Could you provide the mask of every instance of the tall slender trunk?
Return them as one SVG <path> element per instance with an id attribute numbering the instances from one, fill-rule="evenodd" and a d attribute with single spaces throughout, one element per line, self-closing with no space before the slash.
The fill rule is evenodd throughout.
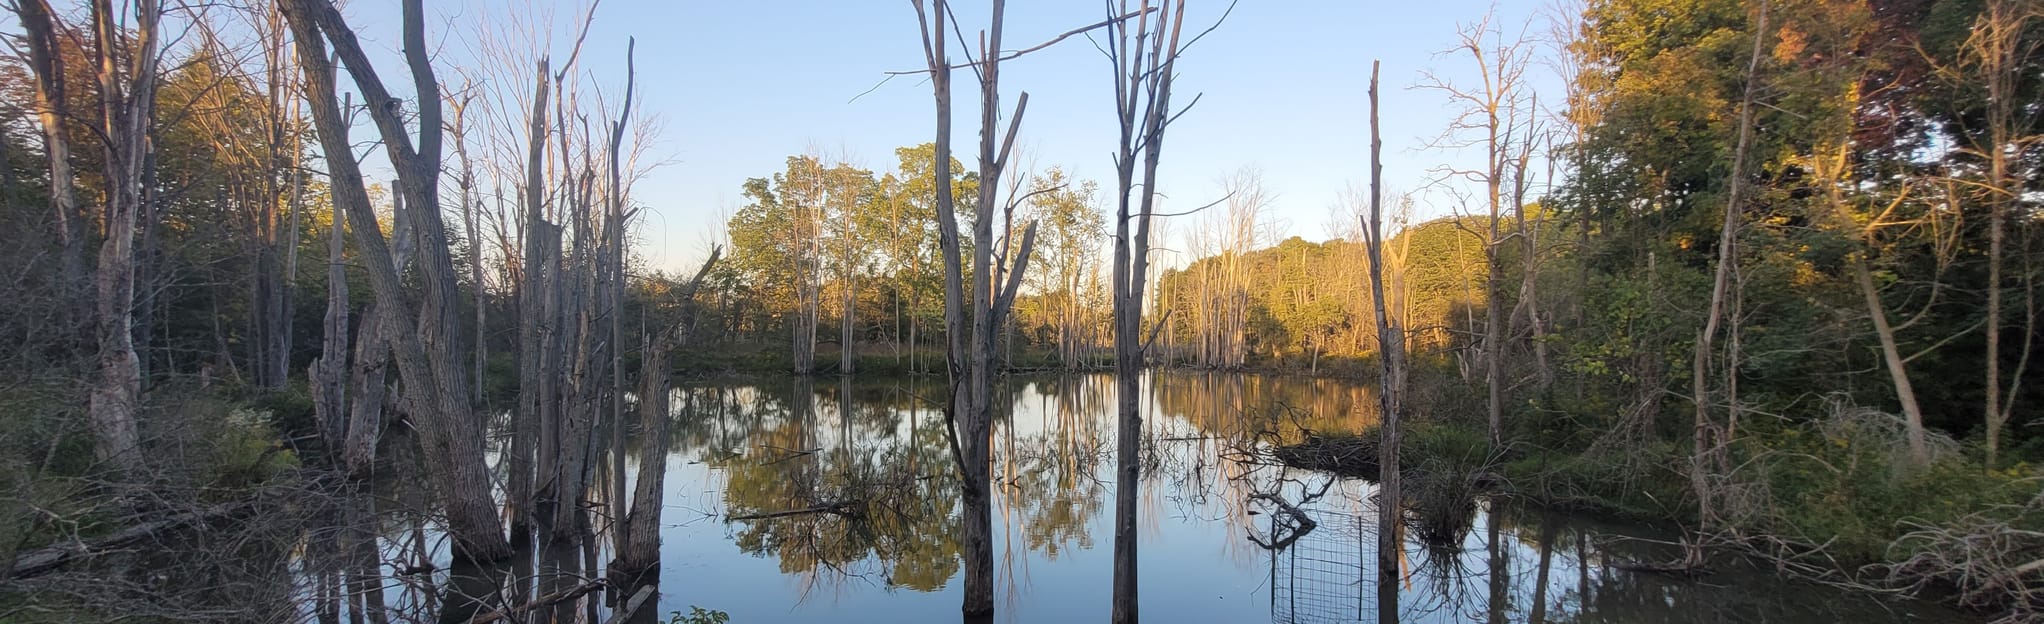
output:
<path id="1" fill-rule="evenodd" d="M 1881 347 L 1883 361 L 1888 371 L 1908 427 L 1908 441 L 1912 459 L 1921 466 L 1928 460 L 1922 412 L 1906 369 L 1906 360 L 1901 356 L 1895 334 L 1872 278 L 1863 252 L 1854 262 L 1855 280 L 1861 292 Z"/>
<path id="2" fill-rule="evenodd" d="M 940 248 L 943 256 L 948 369 L 952 387 L 946 414 L 947 429 L 961 476 L 962 503 L 961 540 L 964 574 L 962 612 L 969 617 L 992 614 L 994 601 L 990 478 L 993 365 L 996 331 L 1008 311 L 1025 272 L 1035 234 L 1033 223 L 1025 232 L 1006 284 L 994 284 L 994 213 L 999 183 L 1028 99 L 1026 92 L 1019 99 L 1004 136 L 999 134 L 999 53 L 985 54 L 978 64 L 982 104 L 978 192 L 975 223 L 970 308 L 966 298 L 966 279 L 952 182 L 950 70 L 946 39 L 947 2 L 936 0 L 932 11 L 921 2 L 915 2 L 936 106 L 935 170 Z M 982 50 L 1000 50 L 1006 1 L 993 0 L 991 25 Z"/>
<path id="3" fill-rule="evenodd" d="M 1704 326 L 1699 333 L 1692 364 L 1692 389 L 1695 412 L 1692 440 L 1691 481 L 1699 508 L 1699 525 L 1706 530 L 1711 526 L 1715 513 L 1708 473 L 1713 458 L 1726 441 L 1717 439 L 1717 429 L 1710 416 L 1709 367 L 1713 343 L 1723 316 L 1731 271 L 1736 262 L 1742 195 L 1745 190 L 1746 161 L 1752 144 L 1753 108 L 1758 87 L 1758 74 L 1767 28 L 1769 0 L 1760 0 L 1743 94 L 1739 110 L 1736 145 L 1734 150 L 1710 300 Z M 1691 550 L 1691 563 L 1695 563 L 1701 553 Z M 1727 371 L 1726 375 L 1735 375 L 1737 371 Z"/>
<path id="4" fill-rule="evenodd" d="M 625 520 L 628 513 L 624 477 L 626 448 L 622 335 L 620 329 L 626 282 L 625 217 L 626 190 L 621 173 L 622 144 L 629 124 L 635 85 L 635 39 L 628 39 L 626 88 L 619 118 L 612 123 L 607 153 L 608 188 L 606 195 L 605 242 L 608 268 L 608 297 L 607 314 L 610 323 L 609 348 L 611 364 L 611 391 L 609 399 L 611 407 L 612 464 L 611 479 L 612 522 L 616 548 L 622 553 L 632 541 L 633 526 Z M 665 404 L 665 379 L 661 376 L 658 401 L 664 416 Z M 656 401 L 654 397 L 641 393 L 641 402 Z M 665 368 L 665 353 L 658 355 L 660 368 Z M 659 373 L 649 369 L 643 376 L 658 377 Z M 655 357 L 650 353 L 642 353 L 642 357 Z"/>
<path id="5" fill-rule="evenodd" d="M 1117 404 L 1116 485 L 1111 621 L 1120 624 L 1139 622 L 1138 509 L 1141 482 L 1140 441 L 1142 422 L 1139 399 L 1147 343 L 1141 334 L 1156 183 L 1165 132 L 1170 120 L 1171 93 L 1184 1 L 1165 2 L 1153 12 L 1148 0 L 1143 1 L 1132 33 L 1127 20 L 1111 15 L 1107 48 L 1116 73 L 1116 114 L 1120 131 L 1117 155 L 1117 203 L 1113 285 L 1113 302 Z M 1138 151 L 1142 159 L 1140 199 L 1135 198 Z"/>
<path id="6" fill-rule="evenodd" d="M 1981 62 L 1988 94 L 1987 121 L 1990 145 L 1984 151 L 1989 164 L 1988 180 L 1989 238 L 1984 360 L 1984 415 L 1987 461 L 1989 467 L 1997 466 L 2002 431 L 2009 417 L 2003 405 L 2005 399 L 2002 388 L 2001 359 L 2001 332 L 2003 324 L 2003 266 L 2008 215 L 2015 192 L 2010 187 L 2007 161 L 2020 104 L 2016 100 L 2020 43 L 2027 23 L 2037 12 L 2019 0 L 1990 0 L 1975 27 L 1975 53 Z"/>
<path id="7" fill-rule="evenodd" d="M 61 45 L 56 33 L 56 17 L 47 0 L 22 0 L 15 6 L 18 18 L 25 32 L 29 66 L 34 75 L 33 85 L 38 124 L 44 144 L 49 183 L 49 202 L 56 224 L 55 232 L 59 245 L 62 296 L 65 302 L 80 303 L 85 289 L 87 267 L 84 250 L 88 236 L 86 216 L 78 205 L 73 188 L 74 175 L 70 163 L 70 144 L 64 125 L 70 114 L 66 91 L 65 68 Z"/>
<path id="8" fill-rule="evenodd" d="M 520 382 L 519 406 L 513 416 L 513 436 L 508 464 L 507 491 L 511 540 L 520 545 L 528 538 L 535 515 L 535 457 L 540 444 L 542 416 L 553 402 L 549 391 L 555 372 L 544 365 L 551 360 L 543 355 L 550 322 L 547 303 L 551 298 L 542 255 L 551 248 L 547 243 L 550 226 L 545 220 L 544 159 L 548 135 L 547 117 L 549 60 L 544 57 L 538 60 L 528 129 L 525 177 L 521 194 L 524 202 L 521 231 L 522 239 L 518 289 L 519 339 L 518 355 Z"/>
<path id="9" fill-rule="evenodd" d="M 1380 621 L 1397 621 L 1403 529 L 1400 451 L 1401 404 L 1405 374 L 1404 329 L 1386 306 L 1384 270 L 1384 235 L 1381 204 L 1381 148 L 1378 89 L 1380 62 L 1373 61 L 1368 93 L 1370 109 L 1370 182 L 1369 213 L 1364 226 L 1370 283 L 1379 351 L 1380 384 L 1379 391 L 1379 479 L 1377 509 L 1378 614 Z"/>
<path id="10" fill-rule="evenodd" d="M 1504 311 L 1500 295 L 1504 276 L 1496 224 L 1497 218 L 1495 210 L 1492 217 L 1491 238 L 1486 242 L 1485 254 L 1488 271 L 1485 291 L 1486 311 L 1484 342 L 1485 379 L 1487 394 L 1487 417 L 1489 442 L 1492 453 L 1502 452 L 1504 445 L 1502 409 L 1503 401 L 1503 387 L 1502 362 L 1505 350 L 1503 331 Z"/>
<path id="11" fill-rule="evenodd" d="M 854 285 L 855 278 L 848 269 L 841 283 L 843 309 L 840 320 L 840 375 L 852 375 L 855 371 L 854 331 L 856 308 L 856 291 Z"/>

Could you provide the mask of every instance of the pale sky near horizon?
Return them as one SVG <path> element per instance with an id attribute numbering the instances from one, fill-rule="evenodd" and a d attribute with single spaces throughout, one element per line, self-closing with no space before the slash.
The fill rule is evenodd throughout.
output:
<path id="1" fill-rule="evenodd" d="M 607 92 L 621 87 L 626 37 L 637 37 L 638 114 L 658 115 L 664 127 L 648 154 L 662 163 L 634 187 L 637 199 L 651 210 L 639 232 L 639 251 L 656 269 L 682 270 L 705 254 L 729 213 L 742 206 L 741 183 L 782 170 L 786 157 L 813 149 L 881 172 L 894 166 L 893 148 L 930 141 L 935 128 L 928 81 L 909 75 L 882 82 L 886 72 L 923 66 L 914 8 L 904 0 L 602 0 L 583 52 L 582 65 Z M 1456 42 L 1457 26 L 1494 12 L 1508 39 L 1522 30 L 1545 33 L 1540 14 L 1551 0 L 1437 0 L 1422 2 L 1371 0 L 1241 0 L 1227 20 L 1181 59 L 1175 101 L 1199 103 L 1170 129 L 1158 185 L 1167 205 L 1192 207 L 1223 196 L 1221 179 L 1246 167 L 1260 171 L 1270 202 L 1266 220 L 1273 238 L 1329 239 L 1330 214 L 1346 187 L 1367 182 L 1367 83 L 1372 59 L 1381 60 L 1385 181 L 1389 191 L 1421 189 L 1440 163 L 1480 161 L 1480 155 L 1425 148 L 1454 118 L 1443 93 L 1417 88 L 1427 69 L 1456 82 L 1474 81 L 1474 65 L 1467 54 L 1443 54 Z M 1037 166 L 1059 165 L 1078 178 L 1111 183 L 1111 151 L 1116 140 L 1110 66 L 1091 42 L 1077 37 L 1002 65 L 1004 111 L 1023 90 L 1031 97 L 1018 145 Z M 565 56 L 585 2 L 553 4 L 544 0 L 442 0 L 427 2 L 428 33 L 445 61 L 461 64 L 478 14 L 530 13 L 554 31 L 548 46 L 558 64 Z M 1005 48 L 1020 49 L 1105 17 L 1099 0 L 1015 0 L 1008 3 Z M 352 0 L 343 9 L 395 91 L 409 92 L 398 49 L 398 4 L 393 0 Z M 978 85 L 962 70 L 954 81 L 954 148 L 969 169 L 977 140 Z M 1228 0 L 1189 0 L 1187 30 L 1218 20 Z M 969 37 L 987 23 L 988 2 L 965 0 L 953 7 Z M 1419 218 L 1447 215 L 1446 197 L 1437 191 L 1420 196 Z M 1542 91 L 1559 82 L 1538 63 L 1529 74 Z M 1188 260 L 1175 250 L 1157 259 L 1166 266 Z M 1177 236 L 1159 246 L 1182 251 Z"/>

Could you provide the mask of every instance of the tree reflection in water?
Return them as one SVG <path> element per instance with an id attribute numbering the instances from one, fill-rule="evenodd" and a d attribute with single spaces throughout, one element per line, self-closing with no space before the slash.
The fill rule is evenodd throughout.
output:
<path id="1" fill-rule="evenodd" d="M 947 593 L 960 572 L 955 464 L 934 398 L 944 387 L 934 379 L 781 379 L 750 384 L 707 384 L 674 390 L 671 448 L 630 451 L 625 475 L 641 452 L 669 452 L 670 496 L 662 524 L 669 566 L 635 578 L 607 578 L 606 497 L 612 462 L 600 462 L 586 534 L 532 548 L 502 566 L 452 566 L 435 516 L 416 483 L 387 479 L 347 489 L 298 544 L 293 575 L 301 622 L 459 622 L 508 611 L 516 622 L 603 622 L 643 587 L 658 587 L 660 597 L 630 620 L 648 624 L 695 604 L 732 611 L 733 621 L 914 620 L 956 613 Z M 1142 525 L 1148 615 L 1182 621 L 1365 622 L 1528 622 L 1903 621 L 1926 609 L 1921 605 L 1890 608 L 1862 597 L 1789 586 L 1759 572 L 1724 575 L 1704 583 L 1618 570 L 1614 562 L 1672 559 L 1659 542 L 1623 539 L 1630 531 L 1481 501 L 1445 507 L 1452 523 L 1407 509 L 1404 516 L 1452 528 L 1429 540 L 1408 529 L 1395 603 L 1379 615 L 1372 483 L 1284 467 L 1269 458 L 1269 448 L 1311 432 L 1355 431 L 1375 423 L 1369 388 L 1324 380 L 1287 380 L 1223 374 L 1157 374 L 1145 386 Z M 1111 472 L 1113 379 L 1096 375 L 1012 377 L 999 389 L 994 434 L 997 598 L 1005 621 L 1096 620 L 1106 609 L 1108 505 Z M 791 589 L 760 582 L 763 573 L 793 579 Z M 417 461 L 393 443 L 391 462 Z M 686 500 L 693 490 L 711 497 L 707 505 Z"/>
<path id="2" fill-rule="evenodd" d="M 1367 386 L 1324 380 L 1280 379 L 1228 374 L 1157 374 L 1146 384 L 1149 414 L 1143 427 L 1144 539 L 1159 539 L 1187 525 L 1220 538 L 1204 543 L 1166 543 L 1145 560 L 1213 548 L 1204 568 L 1151 578 L 1153 583 L 1175 583 L 1224 570 L 1264 570 L 1242 588 L 1269 599 L 1269 617 L 1276 622 L 1499 622 L 1718 621 L 1732 614 L 1776 614 L 1781 621 L 1834 621 L 1840 613 L 1859 614 L 1867 605 L 1801 608 L 1766 579 L 1747 576 L 1736 590 L 1616 570 L 1611 562 L 1663 558 L 1652 541 L 1625 541 L 1623 531 L 1473 500 L 1444 512 L 1462 516 L 1432 540 L 1408 538 L 1396 615 L 1377 614 L 1373 484 L 1284 467 L 1267 457 L 1271 446 L 1313 433 L 1356 432 L 1375 424 L 1375 397 Z M 847 596 L 867 585 L 926 592 L 943 590 L 957 573 L 955 464 L 931 392 L 942 391 L 935 380 L 842 380 L 794 380 L 699 390 L 722 398 L 702 401 L 677 451 L 710 460 L 724 477 L 721 495 L 736 545 L 745 553 L 776 560 L 780 572 L 797 578 L 800 600 L 825 589 Z M 999 587 L 1004 612 L 1035 610 L 1065 597 L 1037 595 L 1031 569 L 1080 556 L 1095 579 L 1096 531 L 1105 531 L 1112 472 L 1112 378 L 1097 376 L 1017 376 L 999 388 L 994 435 Z M 1296 506 L 1318 526 L 1302 532 L 1277 501 Z"/>

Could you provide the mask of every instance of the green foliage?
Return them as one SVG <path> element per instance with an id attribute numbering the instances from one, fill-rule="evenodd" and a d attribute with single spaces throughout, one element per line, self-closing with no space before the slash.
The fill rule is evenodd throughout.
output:
<path id="1" fill-rule="evenodd" d="M 686 614 L 677 611 L 670 614 L 667 624 L 727 624 L 730 620 L 728 613 L 718 610 L 706 610 L 699 606 L 691 605 L 691 611 Z"/>

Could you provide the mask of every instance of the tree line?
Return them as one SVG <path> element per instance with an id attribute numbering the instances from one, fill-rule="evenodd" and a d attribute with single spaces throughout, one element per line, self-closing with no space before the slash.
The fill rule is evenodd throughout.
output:
<path id="1" fill-rule="evenodd" d="M 1341 203 L 1327 241 L 1270 240 L 1265 191 L 1253 172 L 1234 175 L 1220 201 L 1190 213 L 1160 214 L 1154 191 L 1168 130 L 1187 105 L 1171 93 L 1181 54 L 1233 10 L 1219 5 L 1187 29 L 1185 1 L 1104 3 L 1101 18 L 1029 48 L 1003 48 L 1004 1 L 993 0 L 981 47 L 968 46 L 945 0 L 914 1 L 926 78 L 935 108 L 933 140 L 899 149 L 887 171 L 812 152 L 744 184 L 728 242 L 689 276 L 650 272 L 632 256 L 630 231 L 648 205 L 631 193 L 654 125 L 633 104 L 632 50 L 585 39 L 594 6 L 579 15 L 570 47 L 506 41 L 485 25 L 463 33 L 474 59 L 435 59 L 422 0 L 402 1 L 401 64 L 378 67 L 331 0 L 191 4 L 98 0 L 64 11 L 45 0 L 7 1 L 21 29 L 0 69 L 0 258 L 4 258 L 6 442 L 17 550 L 92 537 L 172 508 L 151 488 L 214 492 L 223 474 L 289 478 L 270 454 L 194 471 L 193 432 L 219 421 L 196 396 L 263 405 L 275 416 L 240 433 L 291 443 L 293 456 L 343 478 L 374 474 L 389 443 L 413 445 L 448 535 L 465 560 L 502 561 L 527 542 L 607 534 L 622 573 L 656 565 L 663 453 L 648 453 L 628 494 L 625 456 L 668 435 L 670 374 L 723 367 L 848 374 L 888 367 L 944 375 L 944 431 L 962 500 L 958 535 L 966 614 L 993 610 L 989 506 L 993 390 L 1003 372 L 1036 366 L 1113 369 L 1117 385 L 1114 620 L 1135 622 L 1140 379 L 1146 367 L 1273 368 L 1380 374 L 1386 476 L 1396 483 L 1399 421 L 1482 429 L 1494 460 L 1566 459 L 1541 477 L 1576 488 L 1664 479 L 1699 535 L 1761 529 L 1806 549 L 1838 519 L 1781 510 L 1849 497 L 1852 514 L 1959 471 L 2000 480 L 1959 487 L 1966 511 L 2003 503 L 2033 457 L 2042 266 L 2044 8 L 2034 0 L 1584 0 L 1523 26 L 1488 17 L 1465 24 L 1439 60 L 1467 70 L 1416 79 L 1456 115 L 1433 142 L 1444 162 L 1416 192 L 1387 197 L 1376 165 L 1374 68 L 1370 118 L 1336 122 L 1373 126 L 1367 187 Z M 1029 98 L 1002 98 L 1000 65 L 1085 34 L 1113 65 L 1114 178 L 1097 183 L 1027 166 L 1013 153 Z M 1831 441 L 1883 433 L 1893 444 L 1851 447 L 1902 474 L 1874 496 L 1844 482 L 1808 485 Z M 953 74 L 978 88 L 979 140 L 964 158 L 953 150 Z M 2034 584 L 1962 575 L 1938 577 L 1985 604 L 2038 600 Z M 626 67 L 619 100 L 588 69 L 601 53 Z M 1961 548 L 1973 532 L 1914 535 L 1929 553 Z M 1168 269 L 1159 255 L 1174 229 L 1194 257 Z M 1589 462 L 1633 451 L 1674 471 Z M 2019 579 L 2035 566 L 1995 559 Z M 1450 214 L 1415 223 L 1419 204 Z"/>

